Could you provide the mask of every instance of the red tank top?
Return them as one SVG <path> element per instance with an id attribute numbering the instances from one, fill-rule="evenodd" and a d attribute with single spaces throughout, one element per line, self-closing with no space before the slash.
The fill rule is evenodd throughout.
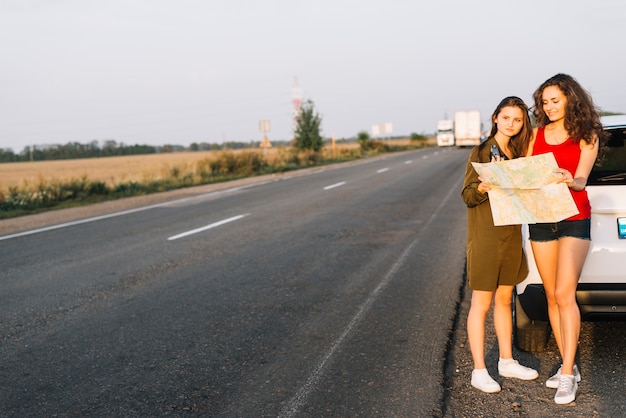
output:
<path id="1" fill-rule="evenodd" d="M 537 132 L 532 155 L 537 155 L 552 152 L 559 167 L 566 169 L 573 174 L 575 173 L 579 162 L 581 153 L 580 144 L 573 141 L 569 138 L 561 144 L 557 145 L 549 145 L 545 140 L 544 127 L 539 127 Z M 580 213 L 565 220 L 578 220 L 590 218 L 591 214 L 591 208 L 586 189 L 580 191 L 569 190 Z"/>

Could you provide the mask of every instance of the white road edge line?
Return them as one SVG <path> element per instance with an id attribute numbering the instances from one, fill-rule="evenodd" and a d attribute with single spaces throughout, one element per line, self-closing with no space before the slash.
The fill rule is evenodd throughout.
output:
<path id="1" fill-rule="evenodd" d="M 346 184 L 345 180 L 344 182 L 341 182 L 330 185 L 323 188 L 323 190 L 328 190 L 345 185 Z"/>
<path id="2" fill-rule="evenodd" d="M 163 206 L 165 204 L 156 204 L 154 205 L 146 206 L 134 209 L 127 210 L 108 214 L 64 223 L 17 233 L 0 237 L 0 241 L 14 238 L 63 228 L 92 222 L 115 217 L 143 211 Z"/>
<path id="3" fill-rule="evenodd" d="M 197 200 L 204 198 L 210 195 L 217 194 L 230 193 L 234 191 L 242 190 L 247 188 L 265 184 L 270 182 L 261 182 L 253 185 L 235 187 L 228 189 L 210 192 L 198 195 L 150 205 L 122 211 L 107 214 L 78 220 L 49 226 L 25 231 L 4 236 L 0 236 L 0 241 L 34 234 L 63 228 L 97 221 L 130 214 L 156 208 L 165 207 L 183 202 Z"/>
<path id="4" fill-rule="evenodd" d="M 386 288 L 393 278 L 398 269 L 403 265 L 413 247 L 421 240 L 421 233 L 408 246 L 402 253 L 378 285 L 364 302 L 339 336 L 332 344 L 330 348 L 310 375 L 304 384 L 289 401 L 278 416 L 281 418 L 294 417 L 322 378 L 324 374 L 326 367 L 339 347 L 358 324 L 369 310 L 380 294 Z M 457 190 L 460 186 L 461 179 L 452 187 L 437 209 L 433 213 L 429 219 L 423 226 L 422 231 L 429 226 L 439 213 L 445 213 L 441 210 L 448 202 L 453 194 L 456 196 Z"/>
<path id="5" fill-rule="evenodd" d="M 385 168 L 377 170 L 377 173 L 381 173 L 385 172 L 389 170 L 389 168 Z"/>
<path id="6" fill-rule="evenodd" d="M 235 221 L 247 216 L 251 214 L 242 214 L 213 223 L 200 228 L 195 229 L 188 231 L 172 236 L 167 239 L 170 241 L 175 240 L 191 235 L 211 229 L 221 225 Z"/>
<path id="7" fill-rule="evenodd" d="M 79 220 L 49 226 L 25 231 L 3 236 L 0 236 L 0 241 L 16 238 L 63 228 L 78 225 L 125 215 L 155 208 L 164 207 L 181 202 L 194 200 L 203 198 L 216 193 L 227 193 L 269 183 L 276 180 L 270 180 L 246 186 L 240 186 L 229 189 L 205 193 L 200 195 L 169 201 L 137 208 Z M 317 171 L 305 173 L 297 173 L 283 177 L 279 180 L 284 180 L 314 174 L 325 170 L 321 169 Z M 355 163 L 355 165 L 368 164 L 376 161 L 376 158 L 371 160 L 365 160 Z M 346 184 L 344 182 L 329 186 L 325 190 Z M 329 166 L 328 169 L 337 169 L 343 167 L 333 167 Z"/>

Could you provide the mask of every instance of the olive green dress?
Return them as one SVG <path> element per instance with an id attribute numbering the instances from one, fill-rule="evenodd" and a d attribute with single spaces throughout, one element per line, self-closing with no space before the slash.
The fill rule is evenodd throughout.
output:
<path id="1" fill-rule="evenodd" d="M 467 262 L 467 275 L 470 288 L 474 290 L 495 291 L 498 285 L 514 285 L 522 281 L 528 273 L 527 260 L 522 246 L 521 225 L 494 226 L 488 194 L 483 194 L 478 191 L 477 187 L 480 182 L 471 162 L 485 163 L 490 161 L 490 146 L 498 143 L 491 137 L 482 144 L 474 148 L 471 152 L 467 163 L 462 194 L 462 198 L 468 208 L 468 232 L 466 256 Z"/>

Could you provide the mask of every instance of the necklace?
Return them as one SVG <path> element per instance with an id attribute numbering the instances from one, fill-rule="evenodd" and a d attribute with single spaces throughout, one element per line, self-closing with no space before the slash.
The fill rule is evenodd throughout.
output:
<path id="1" fill-rule="evenodd" d="M 558 138 L 556 132 L 556 128 L 553 128 L 549 130 L 551 139 L 552 139 L 553 145 L 559 145 L 566 141 L 569 137 L 566 131 L 565 130 L 565 134 L 561 134 Z"/>

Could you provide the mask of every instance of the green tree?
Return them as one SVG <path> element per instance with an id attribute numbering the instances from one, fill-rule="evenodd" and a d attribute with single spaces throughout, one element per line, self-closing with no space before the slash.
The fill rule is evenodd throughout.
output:
<path id="1" fill-rule="evenodd" d="M 358 132 L 357 136 L 357 140 L 362 150 L 367 150 L 370 141 L 370 137 L 368 133 L 368 132 L 363 130 L 363 131 Z"/>
<path id="2" fill-rule="evenodd" d="M 294 134 L 294 146 L 300 150 L 311 150 L 317 152 L 321 150 L 323 146 L 323 139 L 320 132 L 321 122 L 321 118 L 318 113 L 315 112 L 314 104 L 311 100 L 307 100 L 302 106 L 299 113 Z"/>
<path id="3" fill-rule="evenodd" d="M 410 138 L 410 139 L 414 141 L 419 140 L 426 140 L 427 138 L 427 136 L 423 134 L 413 133 L 411 133 Z"/>

